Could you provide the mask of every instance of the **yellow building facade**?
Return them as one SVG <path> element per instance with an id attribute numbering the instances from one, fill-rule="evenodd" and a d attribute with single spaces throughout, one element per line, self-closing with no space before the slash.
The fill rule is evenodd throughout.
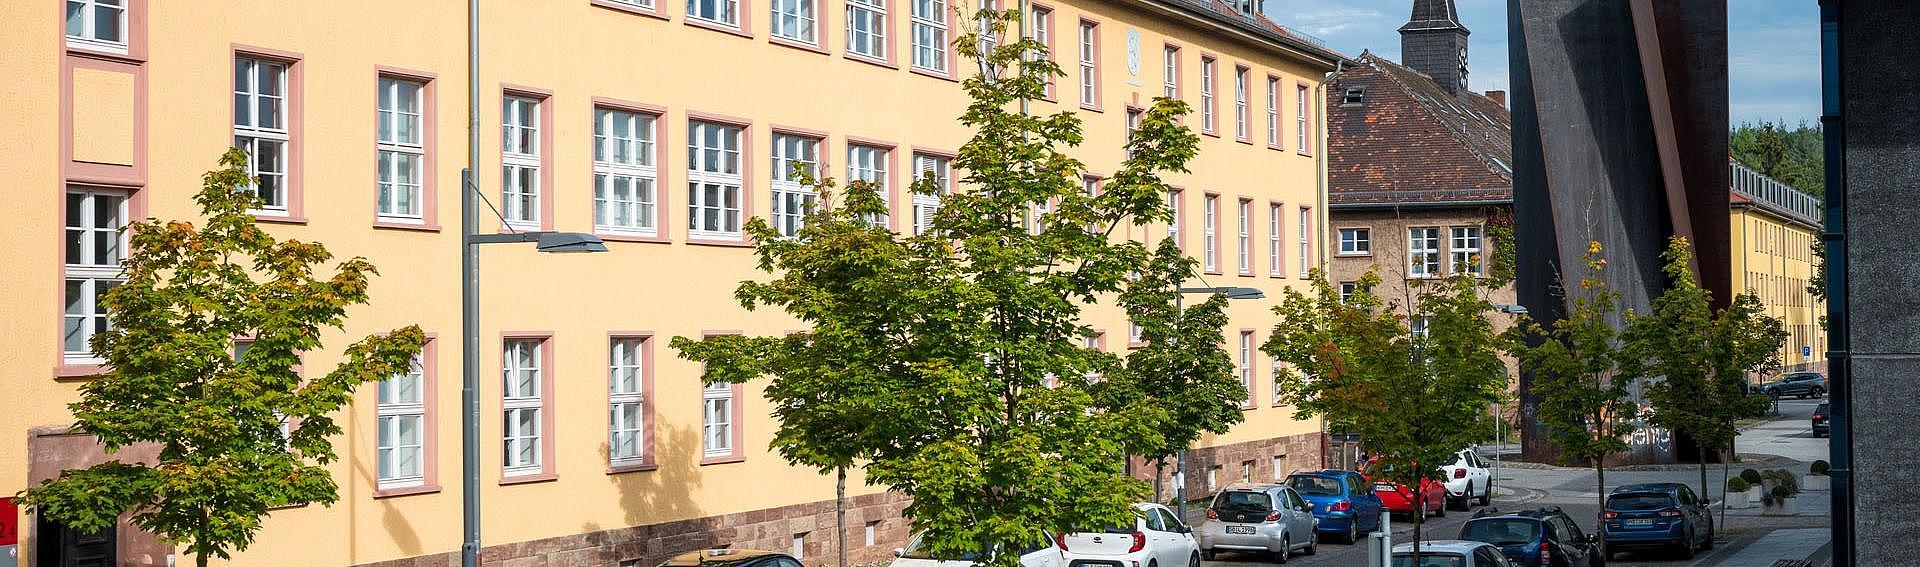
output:
<path id="1" fill-rule="evenodd" d="M 775 426 L 758 384 L 708 390 L 665 341 L 717 333 L 780 334 L 800 326 L 780 313 L 742 311 L 730 292 L 740 280 L 760 278 L 739 228 L 747 216 L 788 218 L 805 196 L 782 178 L 784 160 L 814 161 L 827 176 L 884 179 L 897 231 L 913 231 L 917 203 L 902 190 L 917 171 L 940 171 L 969 134 L 956 122 L 966 100 L 956 81 L 972 71 L 945 43 L 963 32 L 973 6 L 887 0 L 487 1 L 480 17 L 480 190 L 516 228 L 592 232 L 609 242 L 610 254 L 546 255 L 525 247 L 488 247 L 482 255 L 481 384 L 483 538 L 488 563 L 543 557 L 548 564 L 651 565 L 670 553 L 717 545 L 798 551 L 809 564 L 831 556 L 833 478 L 786 463 L 767 447 Z M 369 384 L 340 415 L 337 504 L 277 510 L 235 565 L 442 565 L 460 546 L 459 178 L 467 156 L 467 9 L 465 1 L 277 3 L 229 1 L 86 0 L 0 3 L 0 72 L 11 111 L 0 119 L 0 176 L 19 225 L 0 247 L 11 268 L 0 272 L 0 322 L 11 345 L 0 353 L 6 408 L 0 418 L 0 495 L 109 457 L 71 426 L 66 406 L 98 366 L 79 344 L 109 323 L 92 299 L 112 283 L 118 251 L 112 229 L 138 218 L 195 219 L 199 177 L 229 145 L 252 149 L 268 206 L 258 217 L 279 237 L 323 241 L 340 257 L 365 256 L 380 268 L 370 304 L 350 311 L 348 327 L 304 358 L 308 371 L 330 370 L 351 338 L 416 323 L 433 336 L 417 373 L 387 393 Z M 1118 168 L 1131 113 L 1169 92 L 1196 106 L 1189 123 L 1206 131 L 1191 174 L 1178 176 L 1179 226 L 1136 227 L 1128 237 L 1156 240 L 1171 232 L 1208 265 L 1208 285 L 1261 287 L 1273 298 L 1323 261 L 1322 79 L 1340 56 L 1260 17 L 1163 0 L 1032 2 L 1032 21 L 1067 74 L 1034 112 L 1078 111 L 1089 141 L 1076 151 L 1093 180 Z M 1273 326 L 1266 301 L 1238 301 L 1225 341 L 1253 388 L 1246 422 L 1193 452 L 1188 481 L 1196 490 L 1320 466 L 1321 427 L 1272 404 L 1272 364 L 1255 350 Z M 117 565 L 167 565 L 170 550 L 127 526 L 99 541 L 21 513 L 11 516 L 23 565 L 59 565 L 63 554 L 110 550 Z M 847 542 L 856 559 L 878 559 L 907 536 L 901 501 L 854 476 Z M 1089 314 L 1112 352 L 1130 347 L 1125 317 L 1105 306 Z M 483 207 L 482 233 L 503 228 Z"/>
<path id="2" fill-rule="evenodd" d="M 1779 354 L 1786 370 L 1825 370 L 1827 333 L 1820 321 L 1826 312 L 1825 303 L 1807 290 L 1818 263 L 1813 251 L 1821 236 L 1823 209 L 1820 200 L 1730 159 L 1732 189 L 1730 197 L 1733 252 L 1732 289 L 1753 293 L 1763 302 L 1769 315 L 1780 319 L 1789 335 Z"/>

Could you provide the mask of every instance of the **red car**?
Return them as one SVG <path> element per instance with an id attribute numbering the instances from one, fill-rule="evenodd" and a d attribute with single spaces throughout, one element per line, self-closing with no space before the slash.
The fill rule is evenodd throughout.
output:
<path id="1" fill-rule="evenodd" d="M 1386 482 L 1375 482 L 1374 487 L 1375 494 L 1379 497 L 1384 508 L 1393 514 L 1411 516 L 1415 508 L 1415 494 L 1403 485 Z M 1425 494 L 1423 503 L 1425 515 L 1445 517 L 1446 496 L 1443 484 L 1423 478 L 1420 482 L 1421 489 Z"/>

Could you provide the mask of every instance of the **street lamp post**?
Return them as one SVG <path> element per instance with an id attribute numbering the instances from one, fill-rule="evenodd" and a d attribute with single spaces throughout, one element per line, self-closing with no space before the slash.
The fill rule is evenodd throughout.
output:
<path id="1" fill-rule="evenodd" d="M 1265 298 L 1264 292 L 1256 288 L 1240 287 L 1202 287 L 1194 288 L 1182 287 L 1177 289 L 1176 298 L 1176 332 L 1183 316 L 1183 299 L 1185 294 L 1224 294 L 1229 300 Z M 1175 485 L 1176 507 L 1182 522 L 1187 522 L 1187 504 L 1188 500 L 1186 491 L 1187 479 L 1185 475 L 1186 455 L 1187 450 L 1184 446 L 1176 458 L 1176 477 L 1180 480 Z M 1179 333 L 1177 331 L 1172 338 L 1170 344 L 1177 347 Z"/>

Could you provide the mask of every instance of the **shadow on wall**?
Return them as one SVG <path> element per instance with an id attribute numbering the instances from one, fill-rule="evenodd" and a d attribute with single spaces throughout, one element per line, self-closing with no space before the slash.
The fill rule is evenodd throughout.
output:
<path id="1" fill-rule="evenodd" d="M 410 520 L 399 509 L 398 503 L 405 498 L 373 498 L 370 505 L 379 507 L 381 514 L 381 523 L 385 533 L 405 557 L 422 554 L 422 543 Z M 352 466 L 352 473 L 360 481 L 342 486 L 374 486 L 377 494 L 378 480 L 376 472 L 367 465 L 367 460 L 346 459 Z M 350 515 L 358 512 L 352 509 L 357 508 L 362 500 L 343 494 L 341 499 L 348 507 Z M 341 453 L 349 455 L 357 450 L 355 437 L 348 437 L 345 446 L 341 448 Z M 357 530 L 349 530 L 349 546 L 354 548 L 357 541 Z M 358 415 L 350 409 L 343 422 L 360 419 Z M 358 549 L 349 549 L 349 555 L 357 553 Z"/>

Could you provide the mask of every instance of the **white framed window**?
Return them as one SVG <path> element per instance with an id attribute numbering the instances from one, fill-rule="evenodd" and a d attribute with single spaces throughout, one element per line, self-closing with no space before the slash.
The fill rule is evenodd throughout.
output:
<path id="1" fill-rule="evenodd" d="M 1044 54 L 1034 53 L 1031 57 L 1035 60 L 1047 59 L 1051 61 L 1053 57 L 1051 40 L 1053 16 L 1051 9 L 1039 6 L 1034 6 L 1031 13 L 1032 25 L 1032 37 L 1041 45 L 1047 47 L 1048 52 Z M 1053 79 L 1050 75 L 1047 79 L 1043 97 L 1050 99 L 1055 96 Z"/>
<path id="2" fill-rule="evenodd" d="M 1082 20 L 1079 25 L 1079 72 L 1081 95 L 1081 105 L 1094 108 L 1098 103 L 1097 74 L 1097 37 L 1098 29 L 1097 24 Z"/>
<path id="3" fill-rule="evenodd" d="M 810 45 L 817 45 L 816 29 L 815 0 L 770 0 L 771 11 L 770 28 L 773 36 Z"/>
<path id="4" fill-rule="evenodd" d="M 1254 462 L 1250 460 L 1242 462 L 1242 482 L 1251 482 L 1251 479 L 1254 466 Z"/>
<path id="5" fill-rule="evenodd" d="M 1339 244 L 1339 254 L 1344 255 L 1365 255 L 1370 254 L 1370 228 L 1355 227 L 1353 228 L 1342 228 L 1338 230 Z"/>
<path id="6" fill-rule="evenodd" d="M 541 223 L 542 176 L 541 117 L 541 100 L 518 96 L 505 96 L 502 102 L 502 165 L 503 171 L 502 212 L 509 226 L 518 229 L 538 229 Z"/>
<path id="7" fill-rule="evenodd" d="M 917 153 L 913 155 L 915 177 L 916 181 L 931 176 L 939 190 L 937 195 L 924 195 L 917 192 L 912 197 L 913 234 L 918 235 L 931 231 L 934 218 L 941 206 L 941 199 L 951 190 L 949 171 L 949 158 L 933 155 Z"/>
<path id="8" fill-rule="evenodd" d="M 733 429 L 734 425 L 733 406 L 733 389 L 731 384 L 723 383 L 708 384 L 703 389 L 704 418 L 703 422 L 704 454 L 709 457 L 724 457 L 733 455 Z"/>
<path id="9" fill-rule="evenodd" d="M 1209 491 L 1216 490 L 1218 486 L 1217 481 L 1217 476 L 1221 469 L 1221 465 L 1211 465 L 1207 471 L 1206 482 L 1206 486 Z"/>
<path id="10" fill-rule="evenodd" d="M 1483 274 L 1482 239 L 1482 229 L 1478 226 L 1468 226 L 1464 227 L 1450 227 L 1450 251 L 1451 269 L 1456 273 L 1464 273 L 1477 276 Z"/>
<path id="11" fill-rule="evenodd" d="M 382 75 L 378 80 L 377 134 L 376 143 L 378 169 L 377 182 L 378 216 L 383 220 L 424 223 L 422 185 L 425 156 L 423 117 L 425 84 L 418 81 Z"/>
<path id="12" fill-rule="evenodd" d="M 886 47 L 887 21 L 887 0 L 847 0 L 846 5 L 847 35 L 847 50 L 851 53 L 875 59 L 883 60 L 887 58 Z"/>
<path id="13" fill-rule="evenodd" d="M 1235 103 L 1236 137 L 1240 139 L 1248 139 L 1250 135 L 1249 128 L 1249 118 L 1248 71 L 1243 67 L 1236 67 L 1235 72 Z"/>
<path id="14" fill-rule="evenodd" d="M 1180 97 L 1179 81 L 1180 61 L 1180 49 L 1172 46 L 1165 46 L 1163 52 L 1163 64 L 1164 82 L 1163 95 L 1167 98 L 1176 99 Z"/>
<path id="15" fill-rule="evenodd" d="M 1027 224 L 1033 234 L 1040 234 L 1045 232 L 1047 227 L 1047 217 L 1052 211 L 1052 199 L 1043 200 L 1032 205 L 1030 210 L 1031 214 Z"/>
<path id="16" fill-rule="evenodd" d="M 1299 271 L 1300 277 L 1304 278 L 1308 276 L 1312 266 L 1312 228 L 1314 224 L 1311 208 L 1302 207 L 1299 211 L 1298 227 L 1299 251 Z"/>
<path id="17" fill-rule="evenodd" d="M 609 340 L 609 462 L 613 466 L 643 463 L 645 458 L 645 396 L 650 393 L 644 391 L 646 338 L 621 337 Z"/>
<path id="18" fill-rule="evenodd" d="M 1410 335 L 1419 339 L 1427 339 L 1431 337 L 1430 328 L 1430 317 L 1422 317 L 1409 318 L 1409 327 Z"/>
<path id="19" fill-rule="evenodd" d="M 1267 144 L 1272 147 L 1280 147 L 1281 141 L 1280 126 L 1278 110 L 1278 95 L 1280 88 L 1280 80 L 1269 76 L 1267 88 Z"/>
<path id="20" fill-rule="evenodd" d="M 805 217 L 817 203 L 817 193 L 811 188 L 801 183 L 801 178 L 793 171 L 796 165 L 811 175 L 818 175 L 818 139 L 788 134 L 775 134 L 772 138 L 770 157 L 771 161 L 771 181 L 772 221 L 775 229 L 783 236 L 795 236 L 804 225 Z"/>
<path id="21" fill-rule="evenodd" d="M 738 0 L 688 0 L 686 7 L 686 17 L 711 22 L 734 28 L 739 28 L 737 9 L 738 5 Z"/>
<path id="22" fill-rule="evenodd" d="M 655 9 L 655 4 L 653 0 L 610 0 L 617 3 L 629 5 L 650 10 Z"/>
<path id="23" fill-rule="evenodd" d="M 947 72 L 948 29 L 947 8 L 946 0 L 909 0 L 911 3 L 912 65 L 918 68 L 939 73 Z"/>
<path id="24" fill-rule="evenodd" d="M 91 351 L 90 341 L 93 336 L 111 330 L 111 322 L 99 299 L 122 282 L 122 264 L 127 248 L 127 237 L 121 230 L 126 224 L 129 212 L 128 196 L 121 192 L 73 186 L 66 191 L 64 234 L 64 298 L 63 359 L 70 363 L 90 364 L 101 362 Z"/>
<path id="25" fill-rule="evenodd" d="M 742 141 L 743 131 L 741 127 L 695 120 L 689 122 L 688 171 L 689 238 L 734 239 L 740 236 L 742 218 Z"/>
<path id="26" fill-rule="evenodd" d="M 1352 297 L 1357 291 L 1357 282 L 1339 282 L 1338 287 L 1339 298 L 1343 303 L 1350 301 Z"/>
<path id="27" fill-rule="evenodd" d="M 1283 275 L 1282 242 L 1282 218 L 1281 205 L 1271 204 L 1269 208 L 1269 272 L 1271 276 L 1279 277 Z"/>
<path id="28" fill-rule="evenodd" d="M 1285 464 L 1286 456 L 1282 454 L 1272 456 L 1272 467 L 1274 480 L 1278 481 L 1286 479 Z"/>
<path id="29" fill-rule="evenodd" d="M 877 541 L 877 528 L 880 521 L 868 521 L 864 527 L 864 539 L 866 547 L 871 547 L 875 545 Z"/>
<path id="30" fill-rule="evenodd" d="M 423 391 L 425 384 L 424 367 L 422 355 L 416 354 L 410 361 L 406 371 L 383 380 L 378 385 L 376 416 L 377 434 L 377 485 L 380 490 L 421 486 L 424 482 L 424 443 L 425 409 Z"/>
<path id="31" fill-rule="evenodd" d="M 1217 244 L 1217 226 L 1218 196 L 1209 195 L 1205 197 L 1204 207 L 1203 238 L 1204 266 L 1206 271 L 1218 271 Z"/>
<path id="32" fill-rule="evenodd" d="M 290 142 L 288 119 L 287 63 L 247 57 L 236 57 L 234 73 L 234 146 L 246 151 L 248 155 L 247 173 L 255 179 L 251 189 L 260 197 L 260 210 L 276 214 L 286 214 L 288 210 L 288 146 Z"/>
<path id="33" fill-rule="evenodd" d="M 1175 240 L 1176 245 L 1183 245 L 1180 236 L 1181 227 L 1180 223 L 1182 215 L 1181 206 L 1181 191 L 1169 191 L 1166 195 L 1169 210 L 1172 214 L 1167 224 L 1166 238 Z"/>
<path id="34" fill-rule="evenodd" d="M 991 30 L 994 17 L 984 15 L 976 18 L 975 24 L 979 31 L 977 45 L 980 53 L 991 54 L 997 47 L 999 43 L 999 36 Z M 993 0 L 982 0 L 979 5 L 979 9 L 996 13 L 1000 12 L 997 2 Z"/>
<path id="35" fill-rule="evenodd" d="M 1201 61 L 1201 104 L 1202 130 L 1210 133 L 1216 131 L 1215 113 L 1216 109 L 1214 94 L 1214 77 L 1215 59 L 1208 57 L 1203 57 Z"/>
<path id="36" fill-rule="evenodd" d="M 1441 275 L 1440 256 L 1440 244 L 1439 227 L 1411 227 L 1409 231 L 1409 277 L 1432 277 Z"/>
<path id="37" fill-rule="evenodd" d="M 1244 391 L 1243 405 L 1251 403 L 1254 393 L 1252 352 L 1254 332 L 1242 331 L 1239 337 L 1238 365 L 1237 369 Z"/>
<path id="38" fill-rule="evenodd" d="M 1130 345 L 1137 345 L 1143 343 L 1143 327 L 1130 321 L 1128 328 L 1128 339 Z"/>
<path id="39" fill-rule="evenodd" d="M 539 473 L 542 469 L 542 456 L 543 394 L 542 389 L 543 341 L 538 339 L 509 339 L 503 345 L 503 373 L 504 449 L 503 476 L 519 476 Z"/>
<path id="40" fill-rule="evenodd" d="M 128 47 L 128 8 L 125 0 L 65 0 L 66 13 L 65 34 L 69 46 L 92 48 L 126 55 Z"/>
<path id="41" fill-rule="evenodd" d="M 1083 194 L 1090 200 L 1096 199 L 1099 196 L 1101 188 L 1101 178 L 1088 175 L 1083 175 L 1082 180 L 1082 186 Z M 1097 234 L 1103 231 L 1102 223 L 1096 221 L 1086 225 L 1086 231 L 1090 234 Z"/>
<path id="42" fill-rule="evenodd" d="M 1296 87 L 1296 113 L 1297 151 L 1301 153 L 1308 153 L 1310 149 L 1308 143 L 1308 129 L 1309 125 L 1308 114 L 1308 90 L 1306 86 L 1302 85 Z"/>
<path id="43" fill-rule="evenodd" d="M 1245 274 L 1251 274 L 1253 270 L 1251 259 L 1251 201 L 1241 200 L 1238 204 L 1238 229 L 1237 240 L 1238 248 L 1237 255 L 1239 272 Z"/>
<path id="44" fill-rule="evenodd" d="M 806 539 L 807 533 L 804 532 L 793 535 L 790 555 L 795 559 L 804 559 L 804 552 L 806 545 Z"/>
<path id="45" fill-rule="evenodd" d="M 657 236 L 657 214 L 658 204 L 657 179 L 656 116 L 624 110 L 601 107 L 595 109 L 594 158 L 594 226 L 596 231 L 637 234 L 643 236 Z"/>
<path id="46" fill-rule="evenodd" d="M 887 209 L 891 210 L 891 191 L 888 173 L 889 148 L 852 144 L 848 145 L 848 181 L 866 181 L 874 184 L 876 192 Z M 878 226 L 889 226 L 890 215 L 884 212 L 877 215 L 869 215 L 868 221 Z"/>

